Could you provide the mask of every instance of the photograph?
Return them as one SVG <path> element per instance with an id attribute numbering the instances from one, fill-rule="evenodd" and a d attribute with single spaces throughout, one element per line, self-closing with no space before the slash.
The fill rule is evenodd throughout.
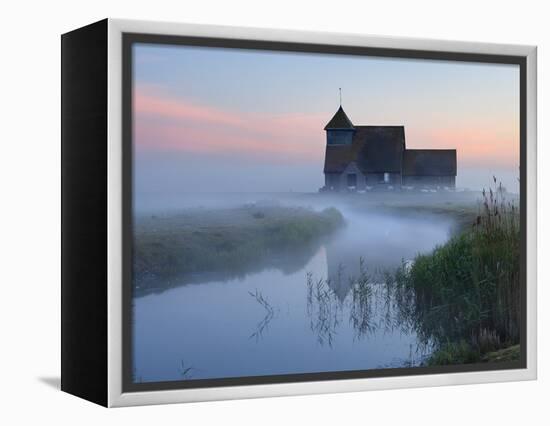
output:
<path id="1" fill-rule="evenodd" d="M 129 363 L 131 386 L 177 383 L 181 388 L 233 383 L 264 383 L 335 378 L 356 378 L 521 368 L 525 366 L 523 240 L 521 149 L 521 66 L 517 63 L 379 55 L 213 45 L 138 39 L 129 46 L 129 92 L 125 98 L 130 130 L 125 151 L 130 154 L 129 212 L 130 257 L 126 291 Z"/>

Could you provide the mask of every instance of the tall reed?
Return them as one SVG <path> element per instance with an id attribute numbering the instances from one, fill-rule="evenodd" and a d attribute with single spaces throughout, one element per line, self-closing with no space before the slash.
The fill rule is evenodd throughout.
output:
<path id="1" fill-rule="evenodd" d="M 408 302 L 415 300 L 412 306 L 408 303 L 402 305 L 403 313 L 415 323 L 420 336 L 426 340 L 433 339 L 439 347 L 468 342 L 469 346 L 480 353 L 517 343 L 519 339 L 520 301 L 520 221 L 518 209 L 514 202 L 506 199 L 506 190 L 493 178 L 494 187 L 483 191 L 478 214 L 470 230 L 452 238 L 444 245 L 437 248 L 430 254 L 417 256 L 412 267 L 400 269 L 395 276 L 402 298 Z"/>

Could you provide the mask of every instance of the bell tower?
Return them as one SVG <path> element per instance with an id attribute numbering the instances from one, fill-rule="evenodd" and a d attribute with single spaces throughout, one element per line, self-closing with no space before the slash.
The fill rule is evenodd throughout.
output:
<path id="1" fill-rule="evenodd" d="M 355 128 L 343 109 L 341 103 L 341 88 L 340 90 L 340 104 L 339 108 L 333 117 L 327 124 L 324 129 L 326 131 L 327 139 L 327 145 L 351 145 Z"/>

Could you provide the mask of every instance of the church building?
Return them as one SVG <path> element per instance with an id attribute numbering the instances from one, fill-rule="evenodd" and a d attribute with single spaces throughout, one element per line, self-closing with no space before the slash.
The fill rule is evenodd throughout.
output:
<path id="1" fill-rule="evenodd" d="M 389 190 L 404 188 L 409 189 L 454 189 L 457 168 L 456 149 L 406 149 L 404 126 L 373 126 L 353 125 L 341 105 L 336 113 L 324 128 L 326 132 L 326 150 L 324 167 L 325 183 L 322 191 L 358 191 L 378 189 Z"/>

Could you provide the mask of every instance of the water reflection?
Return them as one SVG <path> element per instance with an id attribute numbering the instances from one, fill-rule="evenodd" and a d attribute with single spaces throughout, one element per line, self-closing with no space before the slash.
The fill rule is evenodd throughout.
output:
<path id="1" fill-rule="evenodd" d="M 345 213 L 348 225 L 330 240 L 319 242 L 313 253 L 301 257 L 283 253 L 279 259 L 288 258 L 290 266 L 284 267 L 279 263 L 235 277 L 231 275 L 191 284 L 185 279 L 173 281 L 173 288 L 160 293 L 134 298 L 134 367 L 141 381 L 186 380 L 196 379 L 372 369 L 391 366 L 418 365 L 431 350 L 424 339 L 418 336 L 411 317 L 401 306 L 412 306 L 412 296 L 393 285 L 387 273 L 418 252 L 430 250 L 447 239 L 451 224 L 426 217 L 404 219 L 397 216 Z"/>
<path id="2" fill-rule="evenodd" d="M 250 336 L 250 338 L 254 338 L 257 342 L 261 338 L 263 334 L 266 330 L 269 324 L 273 318 L 275 313 L 274 309 L 260 292 L 256 289 L 254 293 L 248 292 L 250 296 L 251 296 L 263 307 L 265 311 L 265 315 L 263 319 L 256 325 L 256 329 Z"/>
<path id="3" fill-rule="evenodd" d="M 323 238 L 318 238 L 300 246 L 291 247 L 277 252 L 265 252 L 252 262 L 248 262 L 231 264 L 220 270 L 186 274 L 179 276 L 171 276 L 163 277 L 153 273 L 135 275 L 133 292 L 136 299 L 151 294 L 158 294 L 182 285 L 199 284 L 208 284 L 214 282 L 228 282 L 232 280 L 242 280 L 253 274 L 269 269 L 277 269 L 287 276 L 300 271 L 311 260 L 327 240 Z"/>
<path id="4" fill-rule="evenodd" d="M 354 333 L 354 340 L 364 339 L 377 333 L 388 334 L 397 333 L 401 335 L 410 335 L 415 333 L 418 327 L 411 310 L 414 305 L 414 293 L 407 289 L 399 286 L 395 279 L 395 275 L 389 272 L 369 274 L 365 266 L 365 260 L 361 257 L 358 262 L 359 276 L 347 276 L 344 281 L 343 265 L 338 268 L 337 279 L 314 279 L 312 273 L 308 273 L 306 278 L 307 292 L 306 300 L 307 306 L 307 313 L 310 320 L 310 328 L 321 345 L 327 344 L 331 347 L 335 337 L 338 333 L 338 328 L 346 318 Z M 431 346 L 431 340 L 422 335 L 423 339 L 418 341 L 417 352 L 425 354 Z M 341 291 L 343 287 L 342 282 L 346 283 L 345 288 L 349 290 L 344 296 Z"/>
<path id="5" fill-rule="evenodd" d="M 312 273 L 307 273 L 307 313 L 310 320 L 310 328 L 315 335 L 320 345 L 328 344 L 331 347 L 337 327 L 340 323 L 343 309 L 343 301 L 339 300 L 336 293 L 331 287 L 330 280 L 320 279 L 314 282 Z"/>
<path id="6" fill-rule="evenodd" d="M 195 368 L 191 366 L 187 366 L 184 361 L 181 361 L 180 368 L 180 380 L 187 380 L 192 378 L 193 376 L 193 372 Z"/>

